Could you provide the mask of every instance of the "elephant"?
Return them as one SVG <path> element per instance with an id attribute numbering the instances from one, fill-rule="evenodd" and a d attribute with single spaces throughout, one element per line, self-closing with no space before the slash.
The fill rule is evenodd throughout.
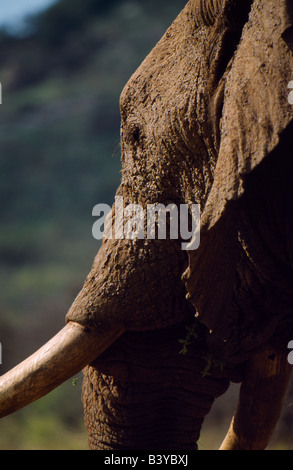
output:
<path id="1" fill-rule="evenodd" d="M 194 249 L 182 249 L 180 237 L 152 238 L 105 237 L 81 290 L 67 313 L 65 327 L 38 351 L 0 378 L 0 417 L 12 413 L 45 395 L 83 369 L 82 397 L 90 450 L 112 450 L 197 449 L 202 425 L 216 398 L 224 394 L 232 381 L 240 386 L 238 405 L 220 450 L 262 450 L 267 447 L 280 415 L 293 368 L 288 361 L 288 342 L 293 339 L 293 271 L 292 158 L 293 109 L 288 98 L 293 69 L 293 6 L 289 0 L 190 0 L 127 83 L 120 96 L 121 124 L 121 181 L 116 194 L 125 205 L 136 204 L 144 208 L 151 204 L 200 205 L 200 245 Z M 117 220 L 117 209 L 113 203 L 110 221 Z"/>

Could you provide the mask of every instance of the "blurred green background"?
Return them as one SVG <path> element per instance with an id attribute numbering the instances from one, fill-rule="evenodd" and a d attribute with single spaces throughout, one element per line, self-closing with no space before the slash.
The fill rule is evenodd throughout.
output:
<path id="1" fill-rule="evenodd" d="M 0 283 L 0 341 L 2 345 L 1 375 L 37 349 L 63 326 L 66 312 L 82 286 L 100 244 L 92 238 L 92 208 L 98 203 L 112 204 L 115 192 L 120 180 L 120 131 L 119 96 L 125 83 L 187 2 L 181 0 L 60 0 L 43 12 L 27 19 L 25 33 L 14 35 L 6 29 L 0 30 L 0 81 L 2 85 L 2 104 L 0 108 Z M 44 398 L 26 408 L 0 421 L 0 449 L 14 450 L 23 449 L 88 449 L 87 436 L 84 428 L 82 405 L 80 399 L 82 375 L 76 377 L 75 386 L 70 380 Z M 238 386 L 232 385 L 227 395 L 218 400 L 204 427 L 199 447 L 203 449 L 216 449 L 223 438 L 235 404 Z M 290 439 L 291 401 L 289 397 L 271 448 L 293 448 Z"/>

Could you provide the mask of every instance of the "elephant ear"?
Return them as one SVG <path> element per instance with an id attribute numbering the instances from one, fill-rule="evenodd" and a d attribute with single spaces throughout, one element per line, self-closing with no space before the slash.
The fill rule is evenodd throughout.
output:
<path id="1" fill-rule="evenodd" d="M 238 255 L 238 205 L 241 197 L 244 193 L 246 176 L 257 168 L 279 144 L 282 132 L 288 127 L 293 117 L 293 108 L 288 99 L 289 92 L 288 85 L 293 78 L 292 38 L 293 10 L 289 0 L 254 0 L 248 21 L 244 26 L 238 47 L 226 71 L 226 78 L 222 116 L 220 124 L 220 145 L 213 183 L 205 206 L 202 211 L 201 226 L 201 242 L 198 250 L 189 251 L 189 266 L 183 277 L 185 281 L 189 299 L 196 309 L 198 318 L 209 327 L 214 336 L 226 341 L 231 337 L 231 329 L 235 321 L 231 305 L 233 287 L 235 280 Z"/>

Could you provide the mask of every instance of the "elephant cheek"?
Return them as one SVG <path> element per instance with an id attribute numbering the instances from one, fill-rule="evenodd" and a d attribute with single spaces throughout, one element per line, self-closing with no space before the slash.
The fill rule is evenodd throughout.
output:
<path id="1" fill-rule="evenodd" d="M 182 251 L 178 242 L 171 240 L 107 240 L 100 249 L 90 272 L 80 293 L 67 314 L 67 321 L 74 321 L 89 328 L 102 326 L 105 328 L 120 327 L 124 330 L 146 330 L 166 327 L 192 317 L 194 313 L 192 305 L 185 298 L 185 286 L 181 280 L 181 276 L 187 264 L 186 252 Z"/>

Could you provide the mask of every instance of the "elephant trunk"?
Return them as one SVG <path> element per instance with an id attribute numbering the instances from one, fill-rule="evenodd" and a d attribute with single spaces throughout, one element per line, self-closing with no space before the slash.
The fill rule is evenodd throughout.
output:
<path id="1" fill-rule="evenodd" d="M 89 436 L 89 445 L 92 450 L 151 450 L 160 449 L 173 450 L 177 449 L 196 450 L 202 424 L 215 399 L 226 391 L 229 385 L 228 373 L 223 371 L 218 367 L 212 367 L 207 371 L 208 361 L 203 344 L 196 338 L 188 345 L 186 354 L 179 354 L 182 347 L 179 340 L 186 336 L 186 326 L 184 322 L 169 328 L 139 332 L 127 332 L 89 367 L 85 368 L 82 398 L 85 410 L 85 422 Z"/>
<path id="2" fill-rule="evenodd" d="M 0 378 L 0 417 L 3 417 L 20 409 L 45 395 L 78 372 L 93 360 L 118 338 L 122 332 L 114 330 L 109 332 L 101 331 L 91 331 L 74 322 L 69 322 L 63 329 L 35 353 Z"/>

